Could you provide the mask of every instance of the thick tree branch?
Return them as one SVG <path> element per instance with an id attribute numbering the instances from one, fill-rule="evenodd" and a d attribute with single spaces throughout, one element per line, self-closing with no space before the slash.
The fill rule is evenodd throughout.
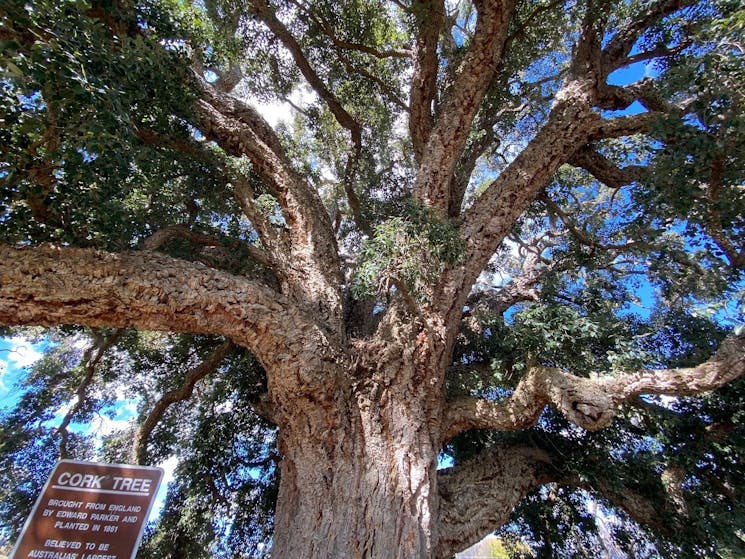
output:
<path id="1" fill-rule="evenodd" d="M 516 221 L 536 198 L 558 168 L 591 141 L 604 138 L 618 137 L 646 132 L 658 113 L 652 111 L 637 115 L 608 119 L 601 118 L 592 108 L 597 104 L 603 76 L 601 57 L 602 33 L 605 17 L 593 15 L 588 11 L 567 77 L 555 97 L 547 122 L 514 160 L 487 188 L 463 216 L 461 232 L 468 241 L 468 255 L 464 265 L 445 274 L 439 288 L 437 299 L 443 302 L 443 311 L 450 322 L 459 319 L 462 306 L 471 287 L 494 253 L 509 233 Z M 644 22 L 644 28 L 654 21 Z"/>
<path id="2" fill-rule="evenodd" d="M 513 226 L 515 222 L 535 199 L 557 169 L 590 140 L 603 120 L 592 109 L 597 99 L 599 78 L 599 61 L 604 15 L 596 16 L 589 11 L 582 25 L 580 35 L 566 79 L 557 93 L 546 123 L 512 163 L 495 179 L 463 217 L 463 234 L 469 241 L 467 265 L 460 270 L 456 270 L 443 284 L 446 291 L 452 290 L 462 298 Z M 448 293 L 445 301 L 453 296 Z M 455 298 L 458 303 L 463 299 Z"/>
<path id="3" fill-rule="evenodd" d="M 449 307 L 442 310 L 459 319 L 462 307 L 471 287 L 494 253 L 510 232 L 515 222 L 536 198 L 559 167 L 569 159 L 579 147 L 585 144 L 601 119 L 591 110 L 594 86 L 593 82 L 572 80 L 566 83 L 560 91 L 547 123 L 503 172 L 492 182 L 464 215 L 461 231 L 468 244 L 466 264 L 447 273 L 442 280 L 439 300 Z"/>
<path id="4" fill-rule="evenodd" d="M 605 156 L 588 146 L 574 153 L 574 155 L 568 160 L 571 165 L 585 169 L 597 179 L 611 188 L 616 189 L 640 180 L 644 176 L 646 168 L 642 166 L 630 165 L 622 168 L 617 166 Z"/>
<path id="5" fill-rule="evenodd" d="M 13 247 L 0 244 L 0 258 L 4 264 L 0 269 L 0 325 L 40 325 L 77 324 L 94 327 L 106 326 L 222 335 L 251 350 L 269 373 L 304 370 L 310 358 L 320 375 L 326 368 L 322 363 L 334 361 L 335 350 L 326 332 L 286 297 L 261 284 L 195 263 L 171 258 L 157 253 L 133 252 L 114 254 L 93 250 L 49 246 L 31 247 Z M 315 349 L 316 355 L 297 355 L 302 347 Z"/>
<path id="6" fill-rule="evenodd" d="M 466 145 L 463 153 L 458 162 L 449 186 L 449 217 L 455 218 L 460 215 L 465 194 L 474 170 L 479 159 L 486 154 L 488 150 L 496 150 L 501 142 L 497 138 L 497 134 L 494 128 L 501 116 L 508 112 L 519 113 L 527 108 L 527 104 L 523 103 L 518 106 L 503 107 L 497 110 L 486 111 L 482 108 L 483 115 L 479 120 L 479 132 L 475 139 Z"/>
<path id="7" fill-rule="evenodd" d="M 251 107 L 227 95 L 219 93 L 207 84 L 203 84 L 204 99 L 197 102 L 197 108 L 204 133 L 231 154 L 237 156 L 246 155 L 253 164 L 253 169 L 276 196 L 287 223 L 289 242 L 286 254 L 275 254 L 275 261 L 282 264 L 274 268 L 285 293 L 292 296 L 298 301 L 318 301 L 322 315 L 333 331 L 342 332 L 341 272 L 334 230 L 327 212 L 316 190 L 294 169 L 285 155 L 278 138 L 266 121 Z"/>
<path id="8" fill-rule="evenodd" d="M 434 557 L 447 558 L 475 543 L 504 524 L 519 501 L 531 490 L 551 480 L 549 456 L 541 450 L 527 447 L 500 445 L 454 467 L 438 471 L 438 485 L 441 501 L 439 512 L 439 538 Z"/>
<path id="9" fill-rule="evenodd" d="M 639 101 L 647 110 L 652 111 L 672 113 L 681 109 L 663 99 L 655 87 L 655 80 L 648 78 L 644 79 L 624 87 L 612 85 L 601 85 L 597 106 L 602 109 L 613 110 L 626 110 L 634 101 Z"/>
<path id="10" fill-rule="evenodd" d="M 421 161 L 426 143 L 433 126 L 433 105 L 436 97 L 439 60 L 437 51 L 440 33 L 443 27 L 445 19 L 445 9 L 443 0 L 416 0 L 412 5 L 412 10 L 415 16 L 417 33 L 414 48 L 414 67 L 410 93 L 409 108 L 410 112 L 409 125 L 416 160 Z"/>
<path id="11" fill-rule="evenodd" d="M 473 40 L 463 60 L 457 69 L 452 84 L 448 89 L 436 120 L 426 142 L 415 182 L 415 196 L 429 206 L 440 208 L 444 213 L 449 214 L 450 199 L 449 192 L 455 168 L 468 138 L 473 121 L 502 58 L 510 20 L 514 10 L 515 0 L 486 0 L 475 3 L 478 13 L 478 17 Z"/>
<path id="12" fill-rule="evenodd" d="M 520 381 L 512 394 L 499 402 L 470 397 L 459 398 L 451 402 L 445 422 L 445 438 L 448 439 L 465 430 L 477 428 L 504 430 L 518 430 L 532 426 L 537 421 L 546 405 L 550 404 L 578 426 L 593 431 L 609 425 L 619 405 L 630 399 L 642 394 L 691 395 L 719 388 L 745 373 L 745 337 L 732 337 L 725 341 L 712 359 L 694 368 L 629 372 L 614 377 L 584 378 L 565 373 L 558 369 L 538 368 L 532 370 Z"/>
<path id="13" fill-rule="evenodd" d="M 602 139 L 618 138 L 638 134 L 646 133 L 653 122 L 662 116 L 662 113 L 652 112 L 639 113 L 640 114 L 604 119 L 599 119 L 590 136 L 591 141 Z"/>
<path id="14" fill-rule="evenodd" d="M 180 387 L 169 391 L 163 394 L 140 426 L 133 443 L 132 452 L 132 458 L 135 464 L 144 464 L 146 459 L 147 444 L 149 436 L 169 407 L 174 404 L 191 398 L 195 385 L 205 377 L 216 370 L 233 348 L 232 342 L 224 342 L 215 348 L 213 352 L 201 363 L 188 371 Z"/>

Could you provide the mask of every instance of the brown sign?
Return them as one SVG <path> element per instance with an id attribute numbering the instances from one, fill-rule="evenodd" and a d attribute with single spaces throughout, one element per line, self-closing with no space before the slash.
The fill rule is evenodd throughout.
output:
<path id="1" fill-rule="evenodd" d="M 163 475 L 163 470 L 158 468 L 113 464 L 102 464 L 65 460 L 58 462 L 27 520 L 10 559 L 134 559 L 144 527 Z"/>

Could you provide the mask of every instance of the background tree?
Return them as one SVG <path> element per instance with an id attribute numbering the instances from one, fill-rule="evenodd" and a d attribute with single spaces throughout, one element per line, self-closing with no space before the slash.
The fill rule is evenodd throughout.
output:
<path id="1" fill-rule="evenodd" d="M 41 327 L 50 351 L 28 374 L 19 403 L 3 413 L 0 440 L 3 531 L 12 538 L 57 456 L 157 463 L 174 455 L 180 463 L 162 515 L 141 554 L 154 557 L 245 557 L 271 552 L 275 557 L 448 557 L 496 530 L 523 539 L 541 556 L 589 557 L 611 544 L 633 556 L 727 557 L 743 553 L 743 382 L 745 338 L 729 332 L 742 317 L 745 228 L 742 5 L 726 0 L 585 1 L 519 0 L 434 1 L 216 0 L 194 1 L 5 0 L 0 7 L 2 62 L 0 323 Z M 95 416 L 118 413 L 122 398 L 137 405 L 138 420 L 99 443 L 82 428 Z M 271 126 L 260 109 L 283 102 L 293 118 Z"/>

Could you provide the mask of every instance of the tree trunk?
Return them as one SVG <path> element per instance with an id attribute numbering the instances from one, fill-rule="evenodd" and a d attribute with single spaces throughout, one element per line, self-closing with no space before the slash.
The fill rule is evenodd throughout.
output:
<path id="1" fill-rule="evenodd" d="M 337 383 L 332 394 L 320 395 L 316 393 L 293 401 L 291 410 L 284 409 L 280 420 L 279 450 L 282 456 L 280 486 L 275 521 L 273 556 L 284 558 L 423 558 L 432 556 L 437 542 L 437 456 L 439 448 L 439 433 L 431 431 L 442 408 L 441 387 L 423 382 L 424 376 L 417 374 L 413 352 L 402 351 L 393 362 L 378 353 L 374 372 L 357 362 L 352 373 L 339 376 L 350 381 Z"/>

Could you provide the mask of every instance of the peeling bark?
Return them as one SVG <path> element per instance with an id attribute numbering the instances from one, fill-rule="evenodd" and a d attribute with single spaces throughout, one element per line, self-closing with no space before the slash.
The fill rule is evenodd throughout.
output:
<path id="1" fill-rule="evenodd" d="M 472 207 L 463 214 L 461 230 L 468 243 L 466 263 L 450 271 L 443 276 L 436 299 L 443 302 L 441 312 L 451 320 L 460 315 L 471 287 L 494 253 L 507 236 L 516 220 L 538 196 L 556 170 L 571 157 L 576 150 L 587 142 L 592 131 L 599 126 L 599 118 L 592 110 L 594 95 L 594 82 L 585 80 L 573 80 L 565 84 L 560 91 L 547 123 L 515 159 L 486 189 Z"/>
<path id="2" fill-rule="evenodd" d="M 274 131 L 254 109 L 231 97 L 220 94 L 205 84 L 204 91 L 208 101 L 202 100 L 197 103 L 202 128 L 206 136 L 215 140 L 229 153 L 236 156 L 247 156 L 253 164 L 253 169 L 269 187 L 276 196 L 287 222 L 289 243 L 285 246 L 286 252 L 272 254 L 275 270 L 285 293 L 301 305 L 314 301 L 313 312 L 319 312 L 329 327 L 329 331 L 343 335 L 343 322 L 340 263 L 332 224 L 316 190 L 292 168 Z M 281 245 L 269 245 L 277 249 Z"/>
<path id="3" fill-rule="evenodd" d="M 180 226 L 165 227 L 142 244 L 146 251 L 115 254 L 67 247 L 0 247 L 0 324 L 73 324 L 219 335 L 231 339 L 186 375 L 183 385 L 164 394 L 146 419 L 134 443 L 134 456 L 142 462 L 149 433 L 170 404 L 189 397 L 198 381 L 217 367 L 234 342 L 251 350 L 267 372 L 266 414 L 278 425 L 281 479 L 272 550 L 277 557 L 448 557 L 502 525 L 528 491 L 554 478 L 549 455 L 534 448 L 499 446 L 487 454 L 437 474 L 437 455 L 444 441 L 467 429 L 484 428 L 508 431 L 530 427 L 550 404 L 581 428 L 596 430 L 609 425 L 620 405 L 641 394 L 694 394 L 720 387 L 745 373 L 745 338 L 731 338 L 710 361 L 690 369 L 631 372 L 614 377 L 582 378 L 556 369 L 533 368 L 508 397 L 497 402 L 467 397 L 445 402 L 445 381 L 465 303 L 477 278 L 521 216 L 539 196 L 560 166 L 568 162 L 585 168 L 614 189 L 640 177 L 638 167 L 618 168 L 591 147 L 591 141 L 647 132 L 653 120 L 675 108 L 661 103 L 649 82 L 621 88 L 605 84 L 611 70 L 649 54 L 629 55 L 634 44 L 653 22 L 691 3 L 687 0 L 658 0 L 630 19 L 602 46 L 606 22 L 603 5 L 587 10 L 573 58 L 543 127 L 465 213 L 460 211 L 464 193 L 479 157 L 498 140 L 492 126 L 502 110 L 522 111 L 524 107 L 492 108 L 473 125 L 483 100 L 502 66 L 506 46 L 524 27 L 507 34 L 515 9 L 515 0 L 476 0 L 477 24 L 462 60 L 448 68 L 447 84 L 439 74 L 445 63 L 437 47 L 447 31 L 443 1 L 415 0 L 410 7 L 393 0 L 414 19 L 413 51 L 378 50 L 337 37 L 327 23 L 307 11 L 336 48 L 380 58 L 413 56 L 409 129 L 418 167 L 413 187 L 416 199 L 450 217 L 467 243 L 464 262 L 447 271 L 432 289 L 432 305 L 418 305 L 400 284 L 399 297 L 371 327 L 360 327 L 354 340 L 346 332 L 355 309 L 343 309 L 341 265 L 334 228 L 317 191 L 294 167 L 277 134 L 254 108 L 226 93 L 240 80 L 240 68 L 232 67 L 213 86 L 202 80 L 194 116 L 201 132 L 231 156 L 247 158 L 264 187 L 276 197 L 286 223 L 275 227 L 256 210 L 254 184 L 225 170 L 225 183 L 260 236 L 263 250 L 251 250 L 256 259 L 276 274 L 279 288 L 153 252 L 177 236 L 197 245 L 212 246 L 220 242 Z M 352 139 L 344 187 L 360 230 L 367 231 L 352 183 L 361 153 L 363 125 L 340 102 L 267 0 L 254 0 L 248 4 L 290 54 L 298 69 Z M 535 250 L 522 275 L 498 292 L 481 295 L 499 313 L 516 301 L 536 299 L 535 286 L 554 263 L 541 261 L 542 250 Z M 652 525 L 661 523 L 649 501 L 631 491 L 616 491 L 600 482 L 595 488 L 632 516 Z M 134 131 L 144 143 L 167 144 L 185 155 L 215 163 L 198 142 L 163 138 L 143 126 Z M 604 120 L 595 109 L 626 106 L 638 98 L 650 112 Z M 41 165 L 27 172 L 45 193 L 53 187 L 53 166 Z M 27 201 L 39 222 L 50 218 L 42 198 Z M 713 235 L 731 259 L 745 255 L 717 232 Z M 670 476 L 671 492 L 683 508 L 679 475 Z M 79 403 L 93 377 L 90 367 L 78 388 Z M 552 1 L 529 14 L 523 25 L 555 5 Z M 348 66 L 385 89 L 385 83 L 353 65 Z M 117 31 L 115 19 L 102 12 L 98 16 Z M 466 146 L 474 127 L 486 133 Z M 142 30 L 119 27 L 117 33 L 134 36 Z M 712 189 L 722 169 L 712 168 Z M 63 437 L 72 412 L 59 425 Z M 92 368 L 101 353 L 88 357 Z"/>

